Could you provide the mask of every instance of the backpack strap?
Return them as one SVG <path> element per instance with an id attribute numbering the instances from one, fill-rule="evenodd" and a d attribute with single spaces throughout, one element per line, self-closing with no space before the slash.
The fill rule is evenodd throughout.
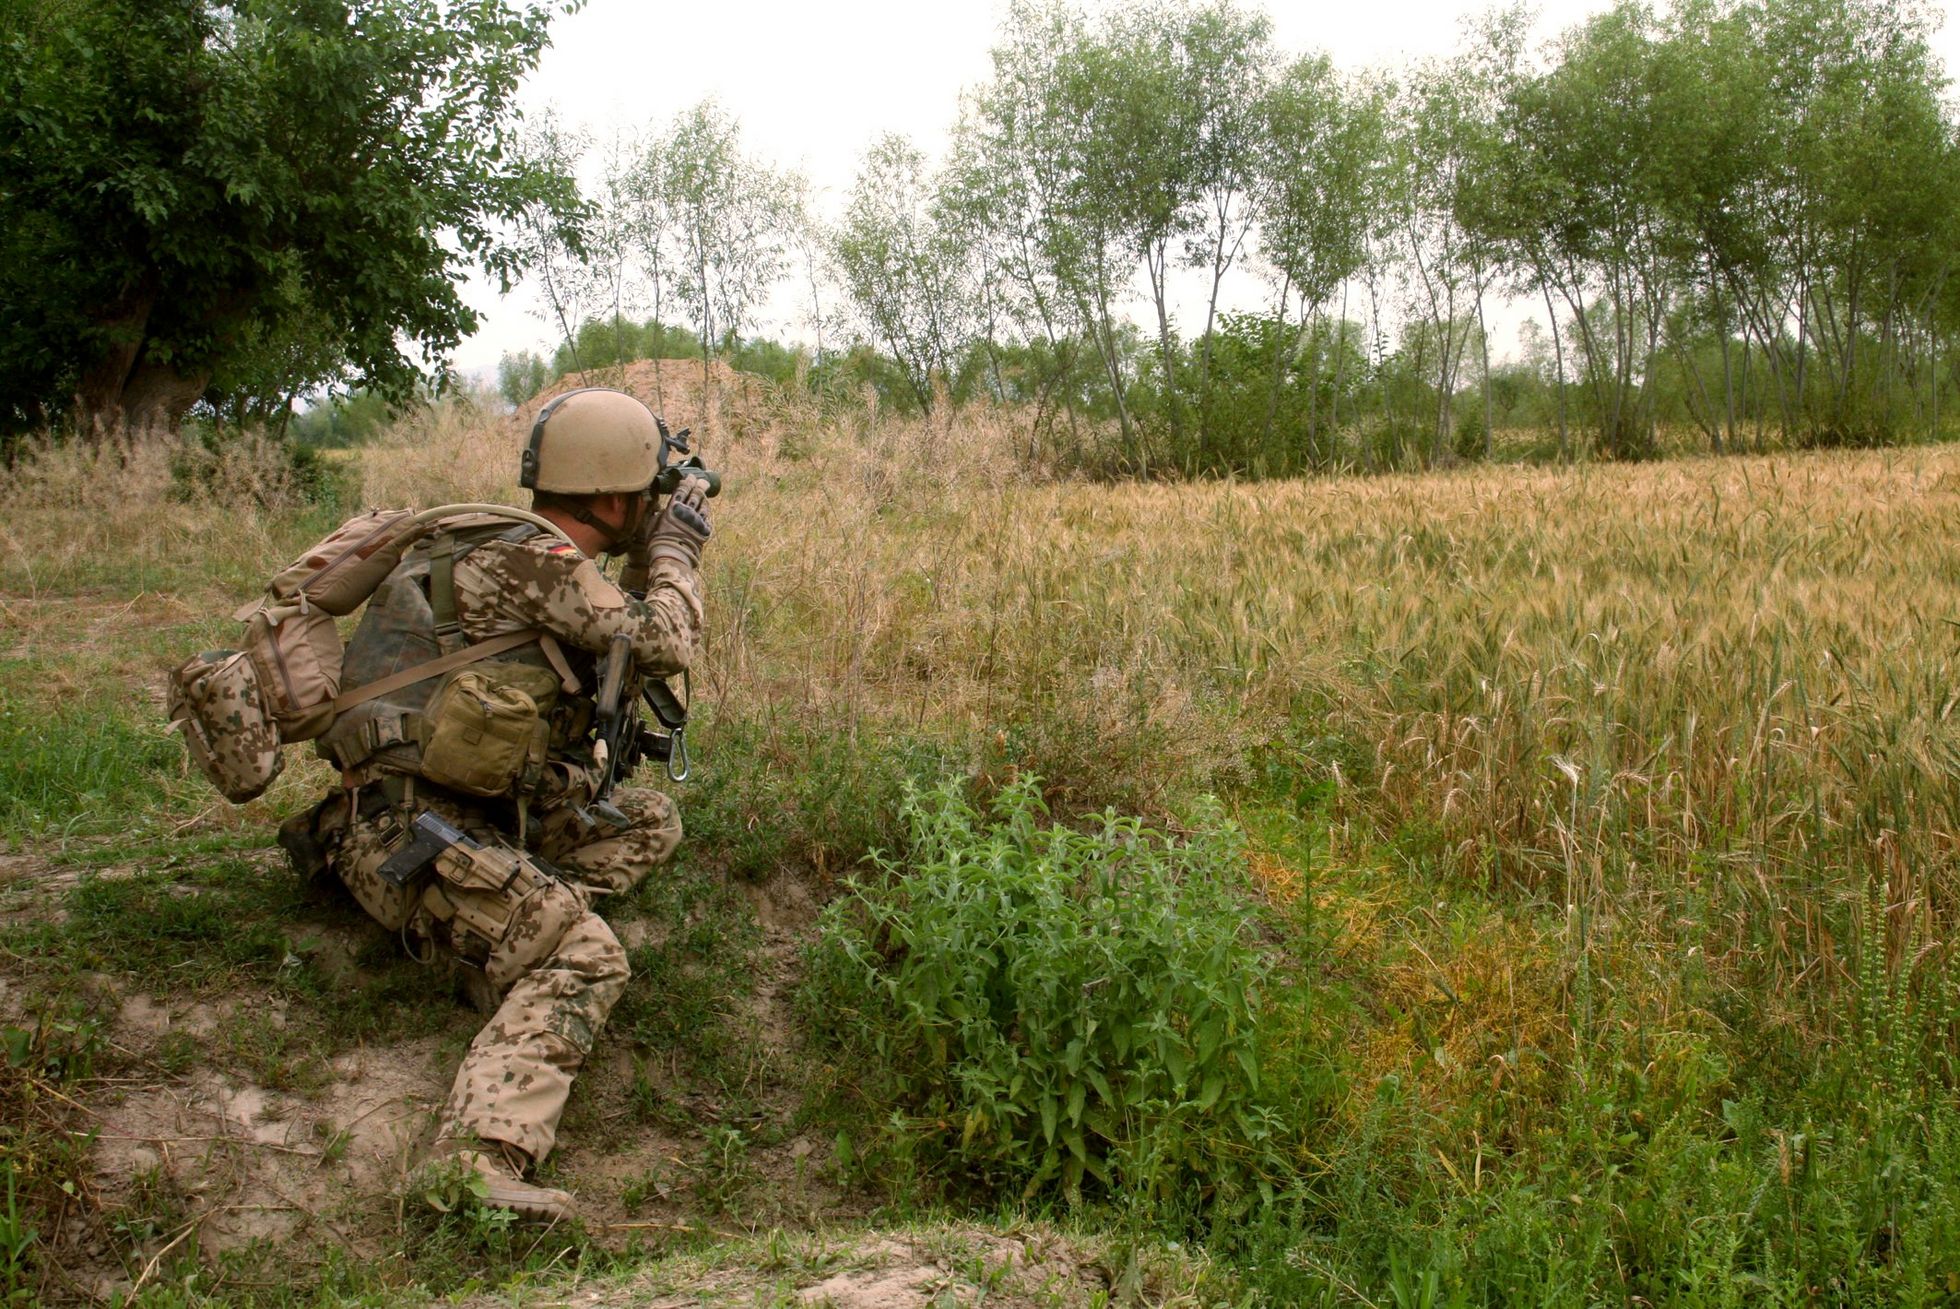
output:
<path id="1" fill-rule="evenodd" d="M 460 648 L 462 637 L 454 587 L 454 569 L 456 561 L 491 540 L 518 543 L 540 534 L 542 529 L 527 521 L 486 537 L 477 532 L 461 533 L 445 529 L 434 534 L 429 550 L 429 599 L 434 622 L 434 635 L 439 649 L 446 654 Z"/>
<path id="2" fill-rule="evenodd" d="M 357 705 L 453 670 L 539 640 L 546 635 L 538 629 L 524 629 L 486 640 L 448 653 L 428 662 L 416 665 L 341 694 L 333 703 L 333 712 L 338 715 Z"/>
<path id="3" fill-rule="evenodd" d="M 454 585 L 454 566 L 458 544 L 455 534 L 444 530 L 436 535 L 430 547 L 429 580 L 429 599 L 434 621 L 434 636 L 439 650 L 446 655 L 457 651 L 461 639 Z"/>
<path id="4" fill-rule="evenodd" d="M 538 639 L 543 652 L 552 669 L 560 678 L 561 690 L 568 695 L 577 695 L 581 689 L 580 681 L 572 669 L 561 645 L 550 632 L 541 632 Z"/>

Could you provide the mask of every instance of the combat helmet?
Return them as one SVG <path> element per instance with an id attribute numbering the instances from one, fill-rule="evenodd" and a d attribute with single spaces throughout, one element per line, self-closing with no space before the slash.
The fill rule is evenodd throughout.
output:
<path id="1" fill-rule="evenodd" d="M 660 434 L 654 415 L 639 399 L 618 390 L 597 387 L 572 390 L 552 399 L 539 411 L 521 461 L 520 486 L 552 495 L 583 496 L 616 492 L 635 493 L 648 489 L 659 470 Z"/>

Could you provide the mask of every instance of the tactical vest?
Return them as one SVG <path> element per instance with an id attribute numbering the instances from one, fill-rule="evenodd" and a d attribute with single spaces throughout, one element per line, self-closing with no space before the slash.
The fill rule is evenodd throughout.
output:
<path id="1" fill-rule="evenodd" d="M 592 720 L 591 695 L 593 657 L 582 651 L 567 651 L 547 635 L 444 676 L 417 681 L 344 710 L 314 744 L 318 755 L 339 767 L 350 785 L 389 775 L 419 777 L 478 795 L 517 794 L 530 788 L 546 758 L 582 753 Z M 367 685 L 456 651 L 467 644 L 458 624 L 453 572 L 455 562 L 490 541 L 520 543 L 540 533 L 534 525 L 466 521 L 415 544 L 371 597 L 345 652 L 344 680 L 350 685 Z M 528 700 L 536 706 L 539 738 L 530 758 L 498 790 L 457 784 L 450 773 L 429 769 L 432 734 L 451 717 L 443 702 L 466 676 L 473 693 L 489 687 L 484 699 Z"/>

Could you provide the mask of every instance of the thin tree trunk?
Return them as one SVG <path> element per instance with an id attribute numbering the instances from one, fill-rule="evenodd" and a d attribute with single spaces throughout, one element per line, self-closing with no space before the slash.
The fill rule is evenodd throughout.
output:
<path id="1" fill-rule="evenodd" d="M 1147 252 L 1145 260 L 1157 316 L 1166 415 L 1173 448 L 1182 451 L 1182 428 L 1167 306 L 1167 248 L 1161 240 L 1153 251 Z"/>
<path id="2" fill-rule="evenodd" d="M 1379 296 L 1374 269 L 1370 269 L 1367 276 L 1370 304 L 1370 321 L 1373 334 L 1373 348 L 1370 353 L 1378 356 L 1375 361 L 1382 400 L 1382 419 L 1390 450 L 1399 462 L 1399 448 L 1391 408 L 1386 366 L 1385 347 L 1382 342 L 1381 327 L 1379 319 Z M 1364 444 L 1365 461 L 1371 472 L 1375 464 L 1372 445 Z"/>
<path id="3" fill-rule="evenodd" d="M 1269 401 L 1260 436 L 1260 449 L 1270 448 L 1272 432 L 1276 417 L 1286 361 L 1286 351 L 1277 340 L 1274 346 L 1274 358 L 1269 391 Z M 1284 277 L 1273 320 L 1278 324 L 1285 324 L 1287 304 L 1290 298 L 1291 283 L 1289 275 Z"/>
<path id="4" fill-rule="evenodd" d="M 1940 333 L 1932 330 L 1930 334 L 1933 341 L 1933 428 L 1927 434 L 1937 441 L 1940 437 Z"/>
<path id="5" fill-rule="evenodd" d="M 1306 397 L 1307 419 L 1307 450 L 1309 462 L 1317 460 L 1319 452 L 1317 398 L 1319 351 L 1314 338 L 1314 328 L 1317 324 L 1319 315 L 1316 309 L 1303 317 L 1293 338 L 1293 350 L 1296 360 L 1303 340 L 1307 349 L 1307 376 Z"/>
<path id="6" fill-rule="evenodd" d="M 1223 278 L 1234 264 L 1249 231 L 1249 222 L 1241 221 L 1237 237 L 1232 241 L 1229 255 L 1226 250 L 1233 193 L 1228 193 L 1221 204 L 1213 204 L 1219 223 L 1213 258 L 1213 281 L 1207 309 L 1200 369 L 1200 422 L 1201 444 L 1209 440 L 1211 404 L 1211 370 L 1216 310 Z"/>
<path id="7" fill-rule="evenodd" d="M 1566 389 L 1561 332 L 1551 293 L 1550 281 L 1541 272 L 1540 286 L 1547 307 L 1555 353 L 1555 384 L 1559 459 L 1561 463 L 1570 463 L 1570 453 L 1567 422 Z"/>
<path id="8" fill-rule="evenodd" d="M 1491 384 L 1487 329 L 1485 317 L 1483 289 L 1479 278 L 1476 299 L 1482 381 L 1484 421 L 1482 445 L 1482 457 L 1487 463 L 1492 456 L 1494 411 Z"/>
<path id="9" fill-rule="evenodd" d="M 1345 278 L 1342 282 L 1342 298 L 1335 350 L 1335 368 L 1330 399 L 1329 431 L 1332 441 L 1339 442 L 1339 403 L 1342 389 L 1345 359 L 1345 331 L 1350 283 Z"/>
<path id="10" fill-rule="evenodd" d="M 1722 300 L 1719 286 L 1711 272 L 1709 286 L 1718 308 L 1718 330 L 1721 337 L 1725 403 L 1723 430 L 1726 435 L 1726 446 L 1733 447 L 1736 441 L 1735 420 L 1735 389 L 1732 359 L 1732 337 L 1725 305 Z M 1724 439 L 1718 434 L 1715 445 L 1715 453 L 1726 453 Z"/>
<path id="11" fill-rule="evenodd" d="M 1147 474 L 1147 455 L 1135 439 L 1132 420 L 1123 393 L 1123 383 L 1118 361 L 1108 305 L 1108 290 L 1104 279 L 1099 271 L 1094 284 L 1096 298 L 1094 314 L 1084 313 L 1089 320 L 1112 392 L 1112 396 L 1119 422 L 1119 432 L 1124 445 L 1137 459 L 1139 475 Z"/>

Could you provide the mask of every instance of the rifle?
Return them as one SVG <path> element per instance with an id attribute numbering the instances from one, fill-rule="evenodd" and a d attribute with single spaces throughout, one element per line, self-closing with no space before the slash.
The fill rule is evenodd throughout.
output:
<path id="1" fill-rule="evenodd" d="M 595 708 L 596 734 L 593 749 L 594 761 L 601 771 L 599 781 L 586 813 L 622 830 L 631 824 L 626 815 L 611 803 L 610 797 L 622 761 L 629 776 L 638 762 L 639 728 L 636 698 L 622 706 L 624 686 L 633 662 L 630 637 L 624 633 L 614 636 L 601 668 L 600 687 Z M 626 733 L 629 725 L 634 729 L 630 741 Z"/>
<path id="2" fill-rule="evenodd" d="M 630 821 L 609 799 L 618 777 L 631 775 L 643 758 L 655 758 L 665 763 L 670 781 L 685 782 L 692 771 L 685 738 L 687 706 L 662 679 L 641 679 L 633 665 L 630 637 L 622 633 L 614 637 L 600 669 L 600 686 L 595 705 L 594 761 L 600 770 L 600 779 L 586 812 L 615 827 L 624 828 Z M 643 701 L 665 732 L 648 731 L 640 718 L 639 706 Z M 628 680 L 638 683 L 636 691 L 627 692 Z"/>

